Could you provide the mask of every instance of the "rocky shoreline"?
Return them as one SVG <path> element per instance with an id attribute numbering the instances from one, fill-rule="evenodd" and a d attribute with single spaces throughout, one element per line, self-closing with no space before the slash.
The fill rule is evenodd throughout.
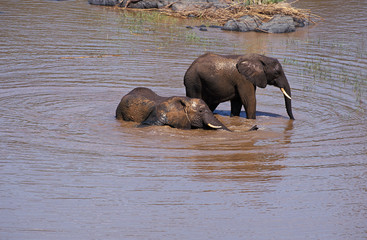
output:
<path id="1" fill-rule="evenodd" d="M 90 4 L 95 5 L 110 6 L 122 8 L 145 9 L 156 9 L 165 14 L 178 17 L 191 18 L 199 17 L 203 19 L 207 19 L 219 23 L 221 30 L 244 32 L 252 31 L 268 33 L 287 33 L 296 31 L 296 27 L 303 27 L 315 23 L 310 17 L 316 17 L 307 10 L 293 8 L 289 3 L 283 3 L 264 5 L 246 5 L 243 3 L 224 2 L 224 0 L 181 0 L 177 1 L 173 0 L 87 0 Z"/>

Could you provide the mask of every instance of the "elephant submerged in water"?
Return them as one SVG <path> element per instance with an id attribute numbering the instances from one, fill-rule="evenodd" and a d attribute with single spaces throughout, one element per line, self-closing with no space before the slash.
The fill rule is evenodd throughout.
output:
<path id="1" fill-rule="evenodd" d="M 200 128 L 209 129 L 219 129 L 230 130 L 217 119 L 204 101 L 200 99 L 184 97 L 179 97 L 175 96 L 171 97 L 163 97 L 158 95 L 148 88 L 139 87 L 134 89 L 122 98 L 116 110 L 116 118 L 121 120 L 139 122 L 140 126 L 149 125 L 168 125 L 175 128 L 184 129 Z"/>
<path id="2" fill-rule="evenodd" d="M 239 116 L 242 106 L 244 106 L 248 119 L 256 119 L 256 87 L 265 88 L 267 84 L 279 87 L 284 95 L 286 109 L 290 119 L 294 119 L 291 104 L 291 91 L 290 86 L 281 65 L 277 59 L 257 54 L 235 55 L 219 55 L 208 53 L 197 58 L 191 65 L 186 72 L 184 78 L 184 83 L 186 90 L 186 97 L 202 98 L 213 112 L 221 102 L 231 101 L 231 116 Z"/>

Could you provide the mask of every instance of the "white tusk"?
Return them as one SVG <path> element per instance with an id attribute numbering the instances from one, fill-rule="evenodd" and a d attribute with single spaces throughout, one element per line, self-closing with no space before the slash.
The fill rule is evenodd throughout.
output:
<path id="1" fill-rule="evenodd" d="M 209 123 L 208 122 L 208 126 L 215 129 L 219 129 L 223 127 L 221 126 L 216 126 Z"/>
<path id="2" fill-rule="evenodd" d="M 291 98 L 286 92 L 284 89 L 285 88 L 281 88 L 282 93 L 288 98 L 291 99 Z"/>

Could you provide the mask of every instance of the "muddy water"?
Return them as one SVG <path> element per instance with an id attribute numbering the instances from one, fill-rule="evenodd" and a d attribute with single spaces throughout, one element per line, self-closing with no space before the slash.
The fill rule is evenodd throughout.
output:
<path id="1" fill-rule="evenodd" d="M 211 29 L 207 33 L 185 28 L 198 23 L 137 12 L 122 12 L 109 8 L 88 5 L 84 0 L 61 1 L 33 0 L 18 1 L 11 0 L 0 2 L 0 82 L 0 239 L 281 239 L 365 239 L 367 235 L 367 101 L 367 6 L 359 1 L 349 1 L 347 9 L 344 1 L 299 1 L 298 6 L 311 9 L 325 20 L 315 26 L 299 29 L 292 34 L 271 35 L 256 33 L 234 33 Z M 195 130 L 186 131 L 163 127 L 134 128 L 136 124 L 116 121 L 113 113 L 122 95 L 138 86 L 150 87 L 163 96 L 184 95 L 183 78 L 185 71 L 196 57 L 208 51 L 223 54 L 257 52 L 277 57 L 282 63 L 292 88 L 294 121 L 288 120 L 280 90 L 270 86 L 257 92 L 257 120 L 229 117 L 229 104 L 219 105 L 219 117 L 233 132 Z M 245 132 L 255 123 L 261 128 L 256 132 Z"/>

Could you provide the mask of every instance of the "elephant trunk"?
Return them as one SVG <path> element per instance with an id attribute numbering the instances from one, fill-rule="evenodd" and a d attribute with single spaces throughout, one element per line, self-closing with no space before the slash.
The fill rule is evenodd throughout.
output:
<path id="1" fill-rule="evenodd" d="M 231 131 L 222 123 L 211 113 L 205 113 L 203 117 L 203 121 L 204 125 L 209 127 L 213 129 L 222 129 L 227 131 Z"/>
<path id="2" fill-rule="evenodd" d="M 284 88 L 281 88 L 282 93 L 283 91 L 285 102 L 286 110 L 290 119 L 294 120 L 294 117 L 292 112 L 291 99 L 291 91 L 290 87 L 288 83 L 287 82 Z"/>

